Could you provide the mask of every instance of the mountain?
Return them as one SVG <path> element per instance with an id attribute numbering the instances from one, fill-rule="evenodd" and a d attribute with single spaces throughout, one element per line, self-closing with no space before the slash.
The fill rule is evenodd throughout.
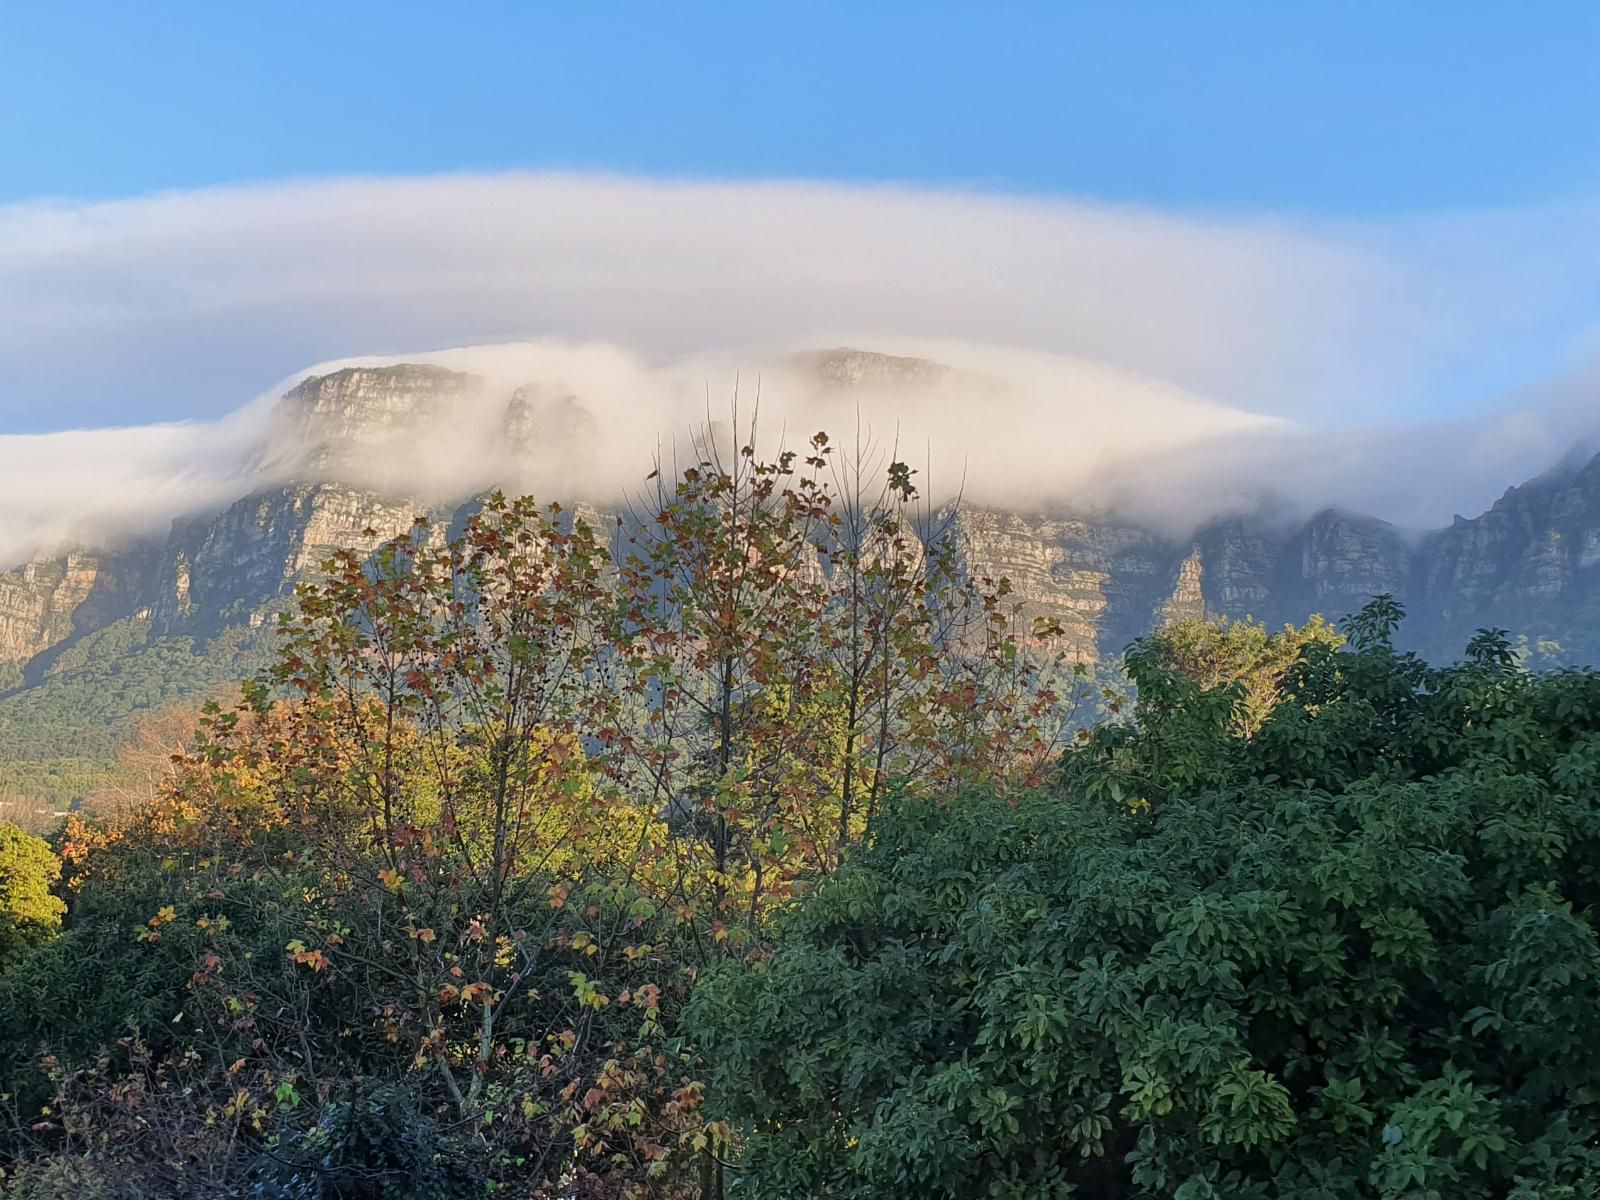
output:
<path id="1" fill-rule="evenodd" d="M 307 379 L 285 394 L 271 413 L 246 494 L 220 510 L 184 516 L 162 536 L 116 547 L 80 547 L 0 572 L 0 792 L 57 805 L 92 787 L 135 715 L 174 700 L 191 700 L 235 680 L 268 653 L 272 614 L 290 600 L 294 584 L 338 548 L 372 549 L 426 512 L 447 527 L 474 504 L 473 487 L 435 471 L 431 449 L 450 439 L 473 448 L 467 459 L 511 488 L 560 466 L 580 480 L 593 471 L 600 420 L 575 391 L 552 381 L 506 388 L 474 375 L 427 364 L 347 368 Z M 1572 462 L 1508 491 L 1488 511 L 1417 539 L 1374 517 L 1328 508 L 1301 519 L 1270 509 L 1210 522 L 1179 538 L 1101 512 L 1023 511 L 966 504 L 944 512 L 966 571 L 1010 580 L 1026 614 L 1059 620 L 1073 656 L 1089 664 L 1115 659 L 1128 642 L 1169 616 L 1206 614 L 1298 623 L 1314 612 L 1336 619 L 1383 591 L 1399 596 L 1411 612 L 1403 636 L 1430 656 L 1454 655 L 1479 625 L 1506 627 L 1537 662 L 1600 662 L 1600 457 Z M 960 375 L 926 361 L 843 349 L 797 355 L 786 364 L 828 394 L 850 398 L 875 388 L 963 387 Z"/>
<path id="2" fill-rule="evenodd" d="M 1546 656 L 1588 663 L 1600 662 L 1600 456 L 1566 463 L 1522 486 L 1509 489 L 1487 512 L 1472 520 L 1457 516 L 1452 525 L 1427 537 L 1418 556 L 1411 587 L 1429 624 L 1430 646 L 1457 646 L 1477 627 L 1493 623 L 1546 646 Z"/>
<path id="3" fill-rule="evenodd" d="M 135 604 L 138 591 L 135 567 L 123 557 L 102 552 L 74 551 L 55 557 L 36 560 L 0 575 L 0 688 L 16 687 L 24 681 L 26 668 L 69 639 L 81 628 L 92 629 L 109 624 Z"/>

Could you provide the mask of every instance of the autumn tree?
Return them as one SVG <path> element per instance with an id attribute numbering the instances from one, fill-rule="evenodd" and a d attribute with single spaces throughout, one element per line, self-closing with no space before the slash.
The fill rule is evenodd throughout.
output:
<path id="1" fill-rule="evenodd" d="M 180 763 L 199 738 L 204 704 L 179 702 L 140 715 L 131 721 L 115 752 L 115 763 L 106 782 L 84 797 L 80 808 L 92 811 L 108 811 L 153 801 L 176 779 Z M 218 697 L 225 702 L 237 696 L 237 688 Z"/>
<path id="2" fill-rule="evenodd" d="M 730 923 L 753 921 L 782 894 L 796 869 L 824 867 L 833 827 L 821 805 L 833 787 L 822 780 L 835 756 L 821 742 L 827 681 L 812 649 L 826 599 L 814 545 L 830 515 L 815 455 L 802 464 L 791 451 L 762 461 L 751 442 L 728 447 L 708 430 L 690 444 L 696 461 L 669 481 L 656 472 L 654 497 L 624 523 L 619 588 L 633 725 L 621 744 L 625 786 L 674 823 L 672 900 L 685 913 L 703 912 L 720 937 Z M 811 802 L 794 805 L 797 790 Z"/>
<path id="3" fill-rule="evenodd" d="M 277 661 L 234 705 L 212 705 L 154 800 L 71 821 L 62 846 L 74 922 L 61 951 L 0 986 L 0 1029 L 52 980 L 114 974 L 138 999 L 127 1014 L 97 1001 L 76 1028 L 48 1002 L 50 1041 L 74 1067 L 44 1072 L 55 1098 L 38 1140 L 91 1157 L 107 1155 L 124 1119 L 151 1122 L 145 1165 L 171 1194 L 213 1194 L 228 1181 L 371 1151 L 351 1168 L 393 1182 L 410 1152 L 373 1138 L 429 1139 L 477 1183 L 516 1183 L 539 1195 L 720 1196 L 731 1132 L 706 1116 L 693 1046 L 677 1035 L 678 1014 L 707 968 L 760 958 L 773 917 L 849 859 L 890 797 L 943 792 L 982 779 L 1002 790 L 1038 778 L 1057 745 L 1061 704 L 1042 641 L 1019 634 L 1005 582 L 966 578 L 938 525 L 921 519 L 912 470 L 899 461 L 842 461 L 826 437 L 763 457 L 752 428 L 738 444 L 702 436 L 687 467 L 658 473 L 654 493 L 605 531 L 587 514 L 492 496 L 454 532 L 423 520 L 370 555 L 336 554 L 282 620 Z"/>
<path id="4" fill-rule="evenodd" d="M 1020 605 L 1011 601 L 1008 580 L 971 577 L 962 567 L 958 500 L 936 509 L 919 490 L 915 470 L 858 426 L 854 444 L 840 452 L 822 435 L 813 448 L 827 459 L 833 515 L 819 550 L 829 586 L 822 654 L 834 662 L 848 749 L 843 757 L 839 842 L 847 844 L 854 818 L 867 830 L 888 788 L 950 792 L 980 778 L 995 785 L 1037 783 L 1087 696 L 1086 670 L 1069 668 L 1058 645 L 1062 630 L 1050 621 L 1021 626 Z"/>
<path id="5" fill-rule="evenodd" d="M 647 1000 L 661 991 L 647 979 L 655 952 L 632 934 L 656 911 L 633 884 L 665 839 L 658 808 L 616 790 L 607 759 L 622 736 L 611 563 L 605 545 L 587 522 L 494 496 L 454 540 L 440 542 L 424 523 L 368 561 L 341 555 L 323 581 L 303 590 L 271 682 L 290 691 L 293 730 L 284 741 L 299 771 L 291 805 L 319 873 L 324 905 L 287 949 L 295 966 L 373 999 L 371 1033 L 435 1076 L 463 1121 L 504 1121 L 507 1108 L 528 1124 L 538 1154 L 551 1152 L 548 1115 L 568 1101 L 579 1078 L 625 1070 L 601 1031 L 598 1014 L 619 998 L 590 984 L 584 971 L 610 971 L 627 1003 L 630 977 Z M 654 1027 L 658 1004 L 640 1002 L 634 1026 Z M 666 1154 L 637 1131 L 646 1158 Z"/>
<path id="6" fill-rule="evenodd" d="M 694 461 L 669 480 L 658 470 L 655 493 L 625 522 L 619 556 L 631 706 L 638 723 L 623 743 L 633 791 L 661 806 L 675 822 L 679 905 L 749 929 L 801 879 L 834 869 L 847 848 L 863 837 L 881 800 L 890 789 L 948 790 L 969 778 L 1026 775 L 1044 765 L 1059 742 L 1063 712 L 1076 697 L 1043 669 L 1053 658 L 1047 645 L 1018 637 L 1006 582 L 968 578 L 959 569 L 949 513 L 935 520 L 919 495 L 911 468 L 861 434 L 846 452 L 818 433 L 802 454 L 783 449 L 763 457 L 756 422 L 740 430 L 737 442 L 706 431 L 689 445 Z"/>

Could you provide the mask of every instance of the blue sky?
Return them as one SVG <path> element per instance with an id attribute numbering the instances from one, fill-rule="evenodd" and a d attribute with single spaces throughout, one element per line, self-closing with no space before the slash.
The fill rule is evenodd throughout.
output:
<path id="1" fill-rule="evenodd" d="M 1089 359 L 1224 403 L 1314 424 L 1453 418 L 1505 405 L 1505 396 L 1600 362 L 1600 4 L 1288 3 L 470 3 L 115 3 L 0 0 L 0 434 L 220 416 L 308 363 L 347 355 L 412 353 L 471 342 L 547 337 L 615 340 L 656 356 L 861 332 L 982 340 Z M 627 185 L 596 195 L 597 175 Z"/>
<path id="2" fill-rule="evenodd" d="M 1024 3 L 471 3 L 56 3 L 13 0 L 0 7 L 0 203 L 44 196 L 103 199 L 198 185 L 356 172 L 385 174 L 561 166 L 657 174 L 954 182 L 1156 205 L 1359 217 L 1505 206 L 1592 192 L 1600 182 L 1600 6 L 1592 3 Z"/>

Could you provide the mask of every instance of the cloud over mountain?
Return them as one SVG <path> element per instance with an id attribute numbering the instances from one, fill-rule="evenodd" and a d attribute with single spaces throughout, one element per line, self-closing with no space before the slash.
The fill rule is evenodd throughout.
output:
<path id="1" fill-rule="evenodd" d="M 0 209 L 0 412 L 13 430 L 219 415 L 267 381 L 312 362 L 354 353 L 396 353 L 488 341 L 554 338 L 613 341 L 652 355 L 911 337 L 987 342 L 1073 356 L 1138 373 L 1232 405 L 1280 414 L 1381 415 L 1478 367 L 1490 391 L 1515 364 L 1500 361 L 1593 319 L 1593 289 L 1600 276 L 1600 209 L 1590 207 L 1356 226 L 1270 217 L 1198 215 L 980 193 L 786 183 L 694 183 L 583 176 L 509 175 L 315 181 L 215 189 L 101 203 L 42 202 Z"/>
<path id="2" fill-rule="evenodd" d="M 1499 487 L 1553 461 L 1594 419 L 1595 371 L 1572 365 L 1600 277 L 1600 209 L 1583 203 L 1537 211 L 1356 225 L 1234 215 L 1185 214 L 969 192 L 811 184 L 674 182 L 571 175 L 457 176 L 264 184 L 101 203 L 43 202 L 0 209 L 0 430 L 135 427 L 0 440 L 0 500 L 9 548 L 157 525 L 175 512 L 220 501 L 249 483 L 275 386 L 231 417 L 268 379 L 349 354 L 413 361 L 445 346 L 534 341 L 535 350 L 446 352 L 439 361 L 472 369 L 523 357 L 513 374 L 552 374 L 600 412 L 596 472 L 634 472 L 636 449 L 695 415 L 764 368 L 768 411 L 811 420 L 808 399 L 771 372 L 782 350 L 844 344 L 929 355 L 1003 382 L 1004 398 L 927 400 L 911 415 L 880 412 L 880 428 L 929 439 L 974 491 L 1057 498 L 1091 495 L 1164 520 L 1272 496 L 1294 503 L 1338 502 L 1417 525 L 1480 506 Z M 436 444 L 426 474 L 450 475 L 455 455 Z"/>

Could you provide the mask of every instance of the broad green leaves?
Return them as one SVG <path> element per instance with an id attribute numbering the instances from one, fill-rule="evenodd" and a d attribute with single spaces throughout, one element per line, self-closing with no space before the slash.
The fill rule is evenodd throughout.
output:
<path id="1" fill-rule="evenodd" d="M 1437 671 L 1389 647 L 1399 607 L 1380 602 L 1348 625 L 1353 651 L 1311 639 L 1282 673 L 1282 694 L 1256 729 L 1234 724 L 1235 681 L 1210 689 L 1149 662 L 1135 725 L 1098 731 L 1065 765 L 1059 790 L 1010 802 L 977 794 L 940 808 L 910 804 L 881 829 L 877 843 L 787 918 L 775 956 L 750 971 L 723 970 L 701 985 L 690 1014 L 712 1063 L 711 1100 L 748 1124 L 752 1194 L 962 1198 L 1005 1194 L 1307 1200 L 1593 1196 L 1600 1188 L 1600 1044 L 1591 1032 L 1600 1003 L 1600 793 L 1595 789 L 1600 677 L 1590 673 L 1523 674 L 1489 632 L 1464 663 Z"/>

